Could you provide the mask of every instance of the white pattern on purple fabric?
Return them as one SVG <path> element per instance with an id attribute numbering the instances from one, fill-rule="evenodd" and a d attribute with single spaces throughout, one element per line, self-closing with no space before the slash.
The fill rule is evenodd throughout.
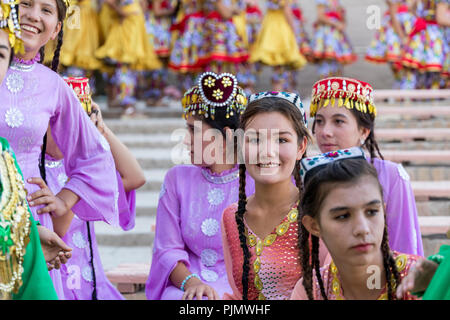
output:
<path id="1" fill-rule="evenodd" d="M 87 244 L 86 240 L 83 235 L 80 231 L 76 232 L 72 235 L 72 240 L 75 246 L 81 249 L 82 249 L 86 248 Z"/>
<path id="2" fill-rule="evenodd" d="M 5 120 L 8 126 L 12 128 L 17 128 L 21 126 L 23 124 L 24 120 L 24 115 L 19 109 L 12 107 L 8 109 L 5 115 Z"/>
<path id="3" fill-rule="evenodd" d="M 217 262 L 218 258 L 217 254 L 214 250 L 210 249 L 206 249 L 201 252 L 201 261 L 203 264 L 204 265 L 208 267 L 214 266 Z"/>
<path id="4" fill-rule="evenodd" d="M 201 228 L 202 232 L 207 236 L 214 236 L 219 230 L 219 223 L 216 219 L 210 218 L 209 219 L 205 219 L 202 223 Z"/>
<path id="5" fill-rule="evenodd" d="M 12 73 L 7 77 L 6 81 L 6 85 L 8 89 L 11 93 L 16 94 L 22 90 L 24 86 L 24 81 L 22 77 L 19 73 Z"/>
<path id="6" fill-rule="evenodd" d="M 82 270 L 82 276 L 86 281 L 91 282 L 93 281 L 93 274 L 91 266 L 84 266 Z"/>
<path id="7" fill-rule="evenodd" d="M 66 183 L 68 179 L 67 175 L 64 173 L 60 173 L 57 178 L 58 180 L 59 185 L 62 189 Z"/>
<path id="8" fill-rule="evenodd" d="M 218 280 L 218 275 L 215 271 L 209 270 L 202 270 L 201 273 L 202 278 L 206 281 L 209 282 L 214 282 Z"/>
<path id="9" fill-rule="evenodd" d="M 410 176 L 409 175 L 406 171 L 402 165 L 403 164 L 398 164 L 397 168 L 400 176 L 406 181 L 409 181 L 410 180 Z"/>
<path id="10" fill-rule="evenodd" d="M 224 201 L 225 197 L 223 190 L 218 188 L 215 188 L 208 191 L 208 202 L 212 205 L 219 205 Z"/>

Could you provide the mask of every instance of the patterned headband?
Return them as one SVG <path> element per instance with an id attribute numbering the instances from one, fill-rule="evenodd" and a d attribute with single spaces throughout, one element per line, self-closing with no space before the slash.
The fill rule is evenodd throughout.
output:
<path id="1" fill-rule="evenodd" d="M 309 157 L 301 160 L 300 165 L 300 173 L 302 181 L 304 184 L 306 175 L 313 169 L 322 166 L 326 165 L 330 163 L 338 160 L 349 159 L 365 159 L 365 155 L 363 150 L 359 147 L 352 147 L 352 148 L 334 151 L 315 156 L 316 157 Z"/>
<path id="2" fill-rule="evenodd" d="M 18 0 L 0 0 L 0 28 L 8 33 L 9 37 L 9 41 L 12 48 L 16 54 L 24 52 L 24 47 L 23 43 L 21 39 L 21 31 L 20 27 L 18 14 L 17 10 Z"/>
<path id="3" fill-rule="evenodd" d="M 212 72 L 204 72 L 198 79 L 197 85 L 187 91 L 182 99 L 183 115 L 185 119 L 190 116 L 197 114 L 214 119 L 216 108 L 226 108 L 226 118 L 233 116 L 235 111 L 239 114 L 243 113 L 247 105 L 247 98 L 242 88 L 238 86 L 237 80 L 235 76 L 229 73 L 223 73 L 219 75 Z"/>
<path id="4" fill-rule="evenodd" d="M 366 113 L 368 112 L 376 116 L 377 112 L 376 108 L 374 104 L 373 89 L 370 84 L 356 79 L 337 77 L 331 77 L 318 81 L 313 85 L 310 112 L 310 116 L 314 117 L 319 108 L 328 106 L 330 103 L 333 107 L 337 98 L 338 102 L 338 107 L 344 106 L 348 109 L 356 108 L 360 112 Z M 324 101 L 323 106 L 319 105 L 322 100 Z"/>
<path id="5" fill-rule="evenodd" d="M 301 99 L 299 95 L 295 93 L 283 92 L 261 92 L 256 94 L 252 94 L 249 98 L 249 103 L 265 98 L 280 98 L 288 101 L 298 108 L 302 114 L 303 122 L 306 128 L 308 127 L 306 115 Z"/>

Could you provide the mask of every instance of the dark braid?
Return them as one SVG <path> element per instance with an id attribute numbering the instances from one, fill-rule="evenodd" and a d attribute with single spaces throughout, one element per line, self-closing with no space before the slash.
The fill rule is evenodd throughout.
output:
<path id="1" fill-rule="evenodd" d="M 44 136 L 43 140 L 43 144 L 41 150 L 41 154 L 39 162 L 39 168 L 40 174 L 45 183 L 47 183 L 46 178 L 45 162 L 45 158 L 47 142 L 47 132 Z"/>
<path id="2" fill-rule="evenodd" d="M 314 300 L 313 292 L 312 287 L 313 283 L 312 282 L 312 269 L 310 261 L 309 234 L 308 230 L 304 226 L 303 224 L 299 224 L 299 229 L 301 229 L 299 241 L 300 251 L 300 261 L 302 268 L 303 285 L 308 296 L 309 300 Z M 299 211 L 299 216 L 304 216 L 300 213 Z"/>
<path id="3" fill-rule="evenodd" d="M 319 238 L 313 235 L 311 235 L 312 249 L 311 258 L 312 265 L 316 273 L 316 277 L 319 283 L 319 287 L 323 298 L 325 299 L 323 300 L 328 300 L 327 296 L 325 292 L 324 286 L 320 271 L 319 249 Z"/>
<path id="4" fill-rule="evenodd" d="M 366 147 L 370 154 L 371 160 L 372 165 L 375 157 L 376 159 L 379 156 L 383 161 L 384 159 L 384 158 L 379 148 L 378 144 L 375 139 L 373 130 L 371 130 L 369 135 L 364 144 L 365 148 Z M 376 150 L 377 154 L 375 152 Z"/>
<path id="5" fill-rule="evenodd" d="M 243 251 L 244 259 L 243 263 L 242 284 L 243 289 L 242 296 L 243 300 L 248 300 L 248 286 L 249 282 L 248 280 L 250 268 L 250 252 L 247 245 L 247 239 L 245 233 L 245 226 L 243 218 L 246 210 L 246 206 L 247 202 L 245 189 L 246 181 L 246 169 L 245 164 L 239 164 L 239 196 L 238 209 L 236 213 L 235 217 L 239 232 L 239 236 L 241 247 Z"/>
<path id="6" fill-rule="evenodd" d="M 58 40 L 56 48 L 54 52 L 51 68 L 53 71 L 58 72 L 59 61 L 60 53 L 63 42 L 63 22 L 61 22 L 61 29 L 58 35 Z"/>
<path id="7" fill-rule="evenodd" d="M 383 264 L 385 271 L 386 278 L 387 284 L 387 288 L 388 300 L 395 300 L 395 287 L 392 286 L 391 278 L 394 277 L 395 283 L 397 286 L 400 282 L 400 276 L 396 266 L 395 259 L 394 259 L 389 246 L 388 231 L 386 222 L 385 225 L 381 247 L 382 254 L 383 258 Z"/>

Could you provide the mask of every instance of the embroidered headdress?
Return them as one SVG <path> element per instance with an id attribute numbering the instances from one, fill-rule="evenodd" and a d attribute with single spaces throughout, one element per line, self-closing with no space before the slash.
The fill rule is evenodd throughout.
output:
<path id="1" fill-rule="evenodd" d="M 247 105 L 247 98 L 242 88 L 238 86 L 237 80 L 235 76 L 229 73 L 223 73 L 219 75 L 212 72 L 204 72 L 198 79 L 197 85 L 187 91 L 182 99 L 183 115 L 184 118 L 197 114 L 214 119 L 216 108 L 226 108 L 226 118 L 233 116 L 235 112 L 241 114 L 245 109 Z"/>
<path id="2" fill-rule="evenodd" d="M 318 155 L 313 157 L 309 157 L 301 160 L 300 165 L 300 175 L 304 184 L 305 178 L 314 169 L 323 166 L 335 161 L 340 160 L 352 158 L 354 159 L 359 158 L 365 159 L 365 155 L 363 150 L 359 147 L 352 147 L 352 148 L 333 151 Z"/>
<path id="3" fill-rule="evenodd" d="M 10 44 L 15 53 L 20 53 L 24 52 L 24 47 L 23 43 L 21 39 L 21 31 L 19 22 L 19 18 L 17 8 L 18 0 L 0 0 L 0 29 L 6 31 L 8 34 Z"/>
<path id="4" fill-rule="evenodd" d="M 377 112 L 376 108 L 374 104 L 373 89 L 370 84 L 356 79 L 337 77 L 331 77 L 318 81 L 313 85 L 310 112 L 310 116 L 314 117 L 319 108 L 328 106 L 330 103 L 333 107 L 336 101 L 338 102 L 337 107 L 345 106 L 348 109 L 356 108 L 360 112 L 373 114 L 375 117 Z"/>
<path id="5" fill-rule="evenodd" d="M 300 111 L 302 115 L 304 125 L 307 127 L 307 120 L 305 111 L 302 103 L 301 98 L 298 94 L 294 93 L 284 92 L 260 92 L 262 93 L 252 94 L 249 99 L 249 103 L 265 98 L 280 98 L 288 101 L 298 108 Z"/>

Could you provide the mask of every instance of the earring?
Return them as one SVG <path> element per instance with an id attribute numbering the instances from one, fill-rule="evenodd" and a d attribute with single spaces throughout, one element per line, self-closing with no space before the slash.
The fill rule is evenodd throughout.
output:
<path id="1" fill-rule="evenodd" d="M 361 147 L 363 144 L 364 146 L 365 140 L 365 139 L 361 137 L 360 140 Z"/>

